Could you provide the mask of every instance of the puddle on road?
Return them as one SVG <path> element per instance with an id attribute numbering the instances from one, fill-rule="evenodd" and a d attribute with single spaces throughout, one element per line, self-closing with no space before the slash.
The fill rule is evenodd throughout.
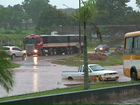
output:
<path id="1" fill-rule="evenodd" d="M 71 67 L 62 65 L 58 65 L 52 64 L 48 61 L 39 61 L 38 63 L 38 59 L 39 58 L 35 57 L 33 58 L 34 62 L 22 61 L 16 63 L 18 63 L 22 65 L 18 68 L 14 68 L 12 69 L 16 72 L 16 76 L 15 80 L 16 84 L 14 87 L 13 92 L 12 92 L 8 95 L 7 94 L 6 92 L 1 89 L 0 90 L 1 96 L 7 95 L 8 96 L 13 95 L 15 95 L 27 93 L 36 92 L 50 90 L 58 88 L 64 88 L 73 86 L 84 85 L 84 81 L 78 80 L 71 80 L 73 81 L 67 80 L 62 80 L 62 76 L 61 75 L 62 71 L 73 71 L 73 70 L 77 71 L 78 67 Z M 113 82 L 119 82 L 125 80 L 125 81 L 127 80 L 126 77 L 120 77 L 118 81 L 104 81 L 108 83 Z M 93 84 L 95 83 L 90 83 Z M 114 67 L 113 68 L 114 70 Z"/>

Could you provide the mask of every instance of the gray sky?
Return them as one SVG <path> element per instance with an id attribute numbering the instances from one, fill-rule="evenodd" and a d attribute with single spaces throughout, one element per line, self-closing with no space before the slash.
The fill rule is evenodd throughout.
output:
<path id="1" fill-rule="evenodd" d="M 50 0 L 50 3 L 48 4 L 54 5 L 52 6 L 56 5 L 58 9 L 61 8 L 65 8 L 67 7 L 62 5 L 64 4 L 71 8 L 78 8 L 79 6 L 79 0 Z M 0 4 L 6 7 L 9 5 L 13 6 L 14 5 L 19 4 L 23 3 L 21 2 L 25 0 L 0 0 Z M 137 6 L 136 8 L 135 0 L 131 0 L 130 3 L 127 4 L 135 9 L 133 10 L 138 10 Z"/>

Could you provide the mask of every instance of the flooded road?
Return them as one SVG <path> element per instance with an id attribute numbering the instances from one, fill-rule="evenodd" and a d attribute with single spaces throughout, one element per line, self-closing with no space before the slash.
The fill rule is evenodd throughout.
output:
<path id="1" fill-rule="evenodd" d="M 5 90 L 0 86 L 0 97 L 16 95 L 25 94 L 29 93 L 42 91 L 55 89 L 56 88 L 65 88 L 69 86 L 65 85 L 66 84 L 74 84 L 83 83 L 83 81 L 71 81 L 65 80 L 64 82 L 61 78 L 61 75 L 62 71 L 77 71 L 78 69 L 78 67 L 63 66 L 61 65 L 53 64 L 49 63 L 53 60 L 65 57 L 69 57 L 74 55 L 58 55 L 54 56 L 40 56 L 38 57 L 34 56 L 30 56 L 24 61 L 20 59 L 22 58 L 16 58 L 13 62 L 21 64 L 21 67 L 17 68 L 13 68 L 12 70 L 14 70 L 15 74 L 15 84 L 12 91 L 8 94 L 7 94 Z M 118 82 L 130 81 L 130 78 L 123 76 L 123 72 L 122 70 L 123 66 L 121 65 L 117 65 L 119 66 L 106 66 L 105 68 L 118 71 L 120 75 L 120 77 L 118 80 Z"/>

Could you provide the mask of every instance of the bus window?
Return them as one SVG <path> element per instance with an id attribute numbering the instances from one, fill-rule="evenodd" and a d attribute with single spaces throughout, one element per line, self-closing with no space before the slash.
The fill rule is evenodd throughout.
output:
<path id="1" fill-rule="evenodd" d="M 140 54 L 140 36 L 136 37 L 138 36 L 134 37 L 134 50 L 133 54 Z"/>
<path id="2" fill-rule="evenodd" d="M 133 42 L 133 37 L 128 37 L 124 40 L 126 40 L 125 45 L 125 52 L 123 53 L 128 54 L 132 54 L 132 50 Z"/>

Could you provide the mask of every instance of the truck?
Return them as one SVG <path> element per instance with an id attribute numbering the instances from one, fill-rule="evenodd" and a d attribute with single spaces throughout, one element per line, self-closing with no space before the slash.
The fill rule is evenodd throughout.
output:
<path id="1" fill-rule="evenodd" d="M 79 46 L 79 35 L 40 35 L 33 34 L 26 36 L 23 40 L 24 46 L 24 50 L 26 50 L 27 55 L 35 55 L 33 54 L 44 56 L 47 54 L 49 55 L 64 54 L 62 53 L 67 54 L 71 54 L 78 53 L 79 51 L 79 47 L 76 46 Z M 83 45 L 84 37 L 85 36 L 81 35 L 81 48 L 83 52 Z"/>
<path id="2" fill-rule="evenodd" d="M 99 80 L 117 80 L 119 77 L 119 75 L 117 71 L 112 70 L 108 70 L 100 65 L 98 64 L 88 64 L 89 79 L 91 82 L 92 80 L 90 79 L 94 79 L 93 82 L 96 78 L 97 76 Z M 78 71 L 62 71 L 62 72 L 61 76 L 62 74 L 62 79 L 74 80 L 78 79 L 79 80 L 83 80 L 84 78 L 84 65 L 80 65 Z"/>

